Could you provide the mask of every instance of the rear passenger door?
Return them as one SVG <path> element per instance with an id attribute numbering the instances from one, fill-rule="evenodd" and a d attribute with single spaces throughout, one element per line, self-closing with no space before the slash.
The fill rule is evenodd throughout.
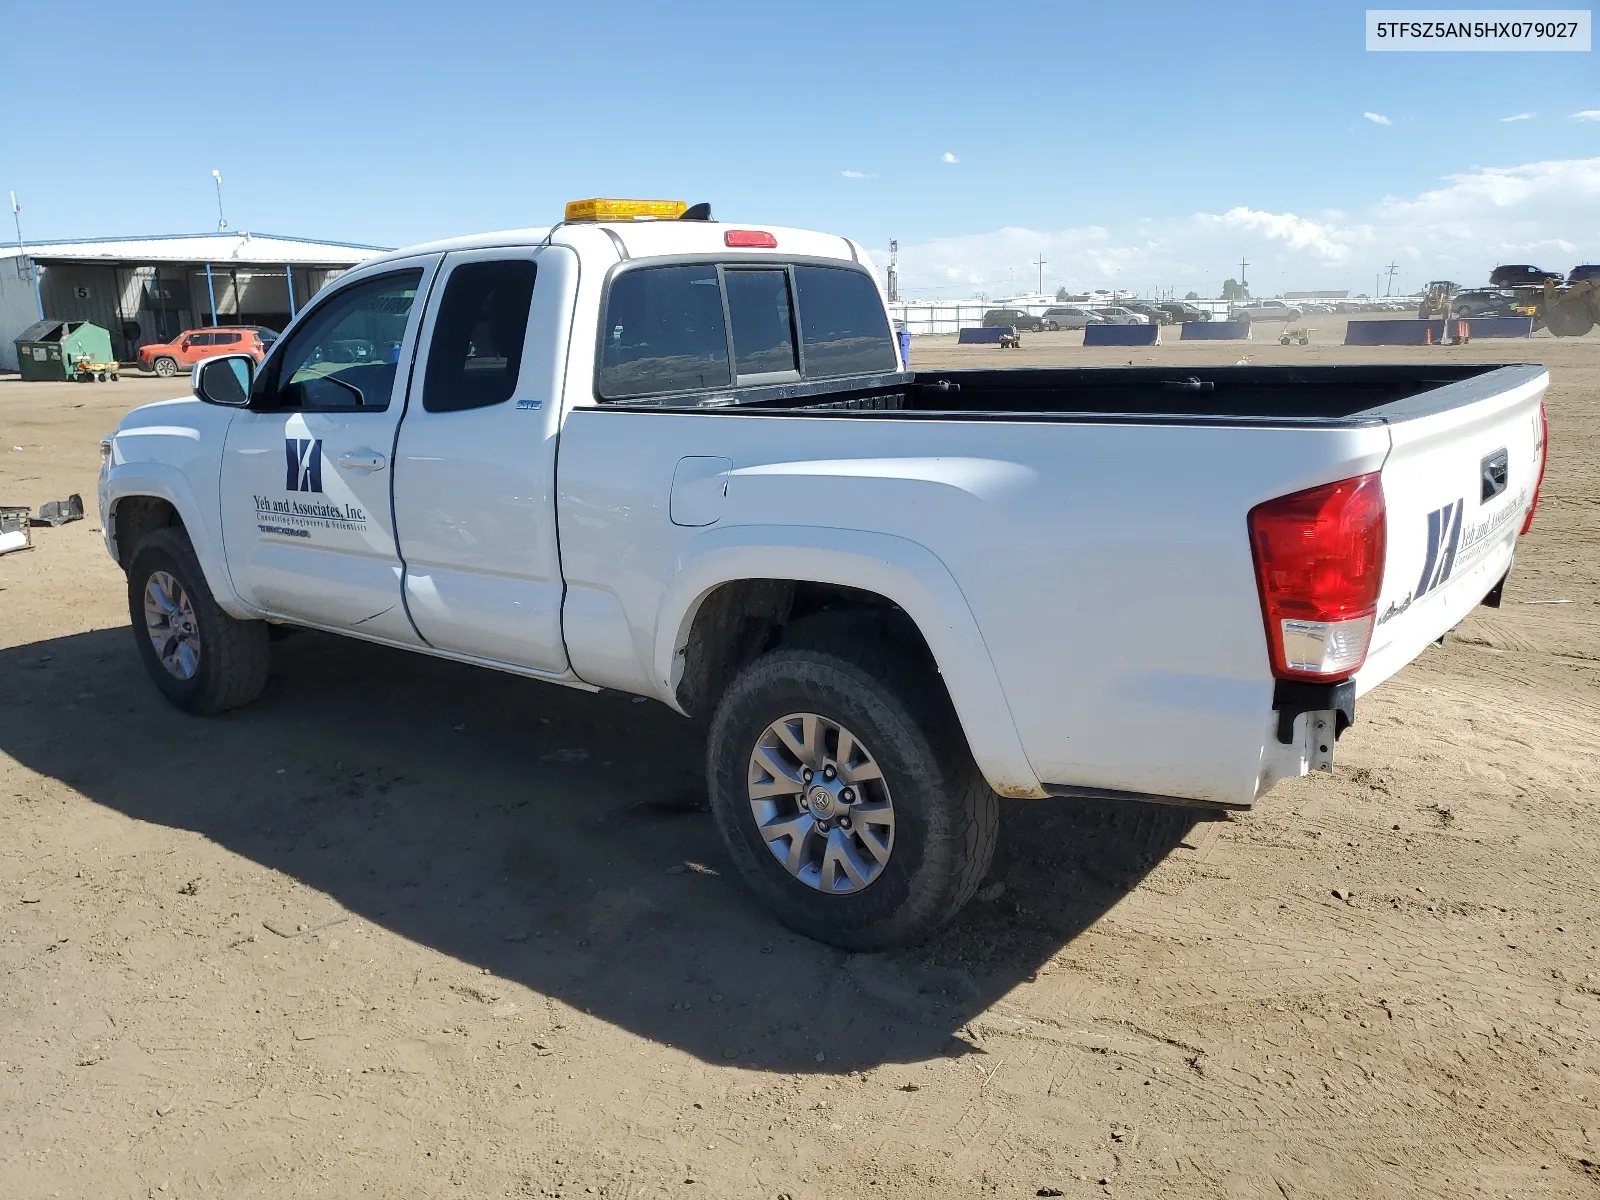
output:
<path id="1" fill-rule="evenodd" d="M 562 574 L 557 542 L 554 490 L 557 435 L 578 262 L 570 249 L 550 245 L 463 252 L 447 255 L 423 328 L 412 396 L 396 445 L 394 496 L 397 542 L 405 566 L 404 597 L 413 624 L 428 644 L 440 650 L 548 674 L 566 674 L 567 658 L 561 631 Z"/>

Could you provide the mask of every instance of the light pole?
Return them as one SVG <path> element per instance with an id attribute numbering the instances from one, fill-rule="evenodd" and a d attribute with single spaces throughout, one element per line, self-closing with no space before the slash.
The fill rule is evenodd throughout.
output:
<path id="1" fill-rule="evenodd" d="M 213 169 L 212 173 L 215 183 L 219 215 L 218 232 L 226 231 L 227 225 L 223 210 L 222 191 L 222 177 L 219 169 Z"/>

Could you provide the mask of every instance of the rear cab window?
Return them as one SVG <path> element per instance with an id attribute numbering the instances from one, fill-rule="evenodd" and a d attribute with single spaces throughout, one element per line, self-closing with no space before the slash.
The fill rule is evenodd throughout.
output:
<path id="1" fill-rule="evenodd" d="M 606 296 L 597 365 L 597 399 L 614 402 L 718 391 L 718 402 L 736 401 L 728 390 L 899 372 L 900 367 L 892 333 L 874 278 L 863 269 L 807 263 L 755 261 L 630 267 L 613 276 Z"/>

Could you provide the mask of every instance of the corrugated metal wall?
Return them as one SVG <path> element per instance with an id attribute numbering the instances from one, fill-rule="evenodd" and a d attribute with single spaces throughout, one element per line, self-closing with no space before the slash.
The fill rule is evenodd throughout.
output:
<path id="1" fill-rule="evenodd" d="M 39 319 L 36 299 L 31 275 L 23 275 L 18 268 L 25 261 L 17 257 L 0 258 L 0 371 L 15 371 L 19 369 L 14 340 L 22 331 Z"/>
<path id="2" fill-rule="evenodd" d="M 169 340 L 184 330 L 211 324 L 211 301 L 203 264 L 113 265 L 81 263 L 40 264 L 40 290 L 46 316 L 66 320 L 88 320 L 111 332 L 114 353 L 124 361 L 136 360 L 139 346 Z M 215 291 L 217 317 L 223 323 L 261 323 L 281 330 L 288 324 L 289 308 L 285 269 L 268 265 L 231 267 L 213 264 L 211 281 Z M 311 298 L 349 269 L 342 267 L 295 266 L 293 270 L 295 312 L 304 308 Z M 7 344 L 0 352 L 0 369 L 16 370 L 14 349 L 8 342 L 37 318 L 31 281 L 25 287 L 25 319 L 0 316 L 0 336 Z M 9 270 L 12 260 L 0 260 L 0 271 Z"/>

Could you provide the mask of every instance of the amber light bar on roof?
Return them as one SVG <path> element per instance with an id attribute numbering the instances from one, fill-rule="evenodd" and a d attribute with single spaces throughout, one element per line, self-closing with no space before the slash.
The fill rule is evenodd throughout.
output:
<path id="1" fill-rule="evenodd" d="M 568 202 L 565 208 L 565 221 L 570 222 L 603 221 L 622 221 L 640 219 L 678 219 L 689 207 L 681 200 L 655 200 L 592 198 Z"/>

